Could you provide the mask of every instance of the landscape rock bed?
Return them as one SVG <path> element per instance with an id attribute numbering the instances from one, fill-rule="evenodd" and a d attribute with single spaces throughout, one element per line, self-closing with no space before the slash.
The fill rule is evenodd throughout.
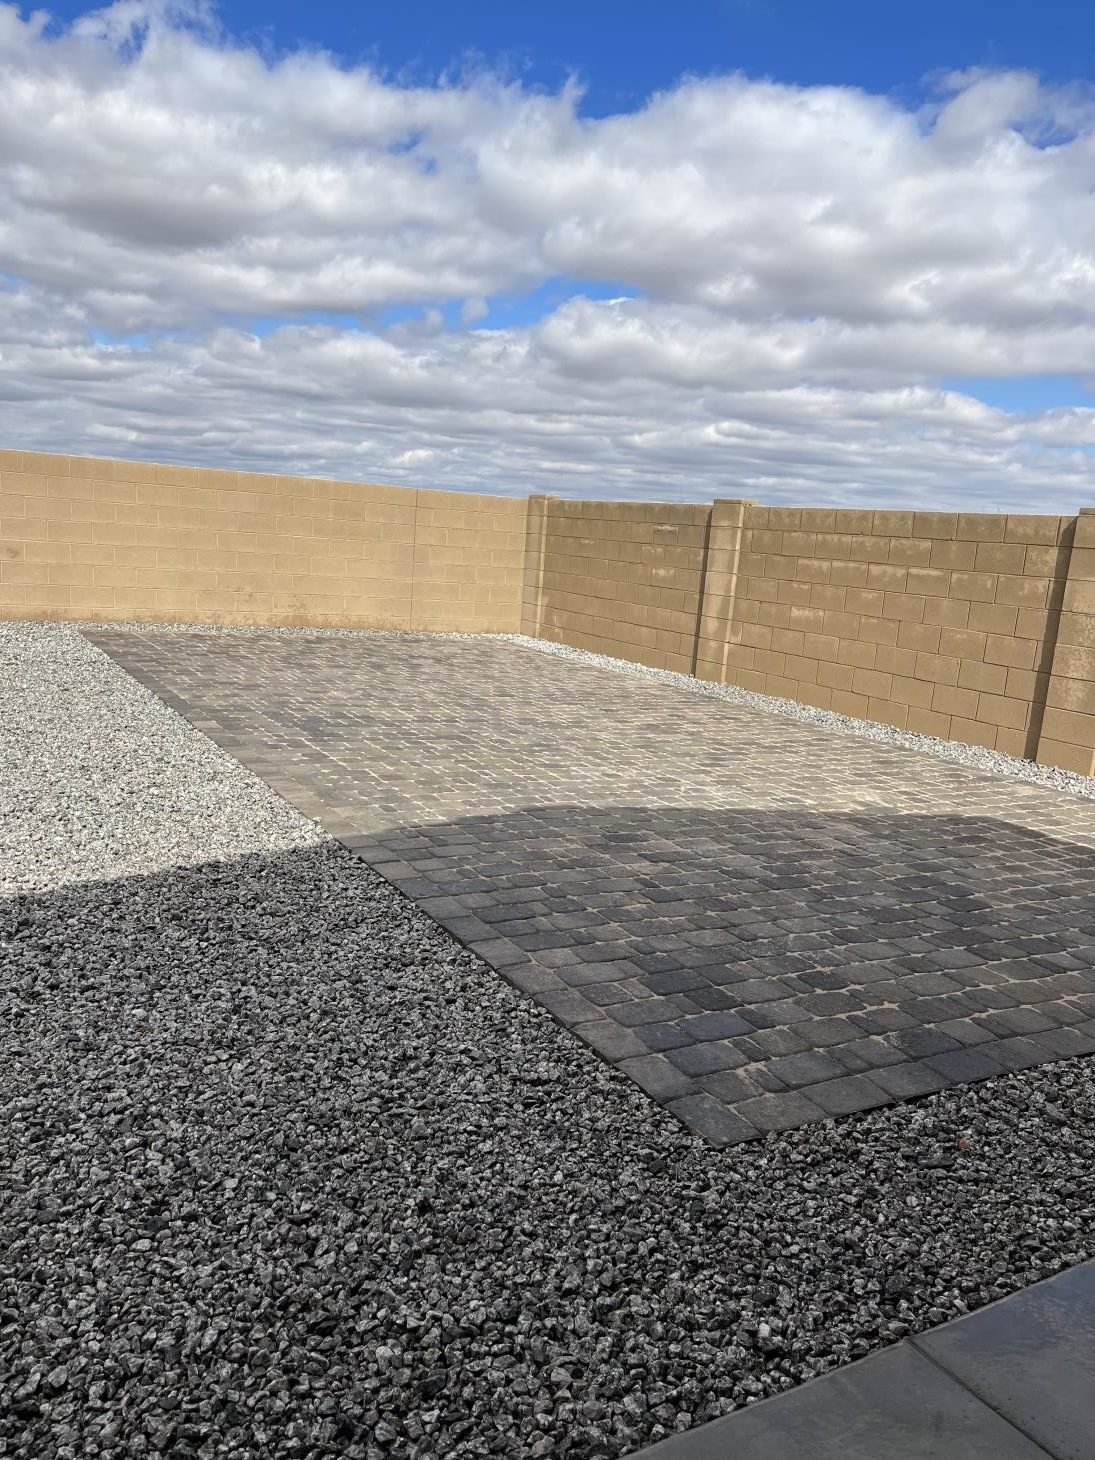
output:
<path id="1" fill-rule="evenodd" d="M 2 781 L 7 848 L 2 934 L 5 1061 L 0 1069 L 0 1456 L 616 1456 L 776 1391 L 1095 1255 L 1095 1097 L 1088 1059 L 1064 1062 L 721 1152 L 712 1150 L 441 931 L 409 902 L 90 646 L 68 625 L 0 624 Z"/>

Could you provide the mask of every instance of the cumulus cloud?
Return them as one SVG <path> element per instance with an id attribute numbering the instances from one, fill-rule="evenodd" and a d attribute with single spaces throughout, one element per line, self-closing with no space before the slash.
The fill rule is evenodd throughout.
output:
<path id="1" fill-rule="evenodd" d="M 500 491 L 546 490 L 632 496 L 752 495 L 767 500 L 931 502 L 1070 507 L 1091 500 L 1095 410 L 1005 413 L 939 384 L 945 378 L 1091 372 L 1095 343 L 1095 106 L 1080 88 L 1050 89 L 1026 73 L 962 73 L 943 78 L 933 104 L 914 110 L 852 88 L 798 88 L 734 76 L 682 83 L 626 115 L 587 118 L 576 85 L 548 95 L 488 76 L 410 87 L 316 51 L 266 57 L 225 35 L 209 7 L 121 0 L 64 28 L 0 3 L 0 428 L 8 445 L 332 473 Z M 514 299 L 559 279 L 584 281 L 542 320 L 506 328 L 490 301 Z"/>

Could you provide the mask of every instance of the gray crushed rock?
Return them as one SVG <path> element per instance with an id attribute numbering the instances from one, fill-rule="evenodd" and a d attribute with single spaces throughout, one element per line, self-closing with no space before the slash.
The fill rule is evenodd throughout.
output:
<path id="1" fill-rule="evenodd" d="M 64 625 L 0 624 L 0 779 L 5 831 L 0 977 L 4 1059 L 0 1064 L 0 1455 L 24 1457 L 471 1457 L 617 1456 L 784 1388 L 1095 1255 L 1095 1093 L 1089 1060 L 1064 1062 L 719 1153 L 705 1146 L 343 850 Z"/>

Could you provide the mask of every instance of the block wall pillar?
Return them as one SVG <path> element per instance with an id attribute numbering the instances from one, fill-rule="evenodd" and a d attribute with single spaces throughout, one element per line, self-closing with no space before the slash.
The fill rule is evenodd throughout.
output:
<path id="1" fill-rule="evenodd" d="M 1087 508 L 1078 515 L 1056 639 L 1037 754 L 1039 762 L 1086 774 L 1095 774 L 1095 508 Z"/>
<path id="2" fill-rule="evenodd" d="M 717 499 L 711 509 L 708 526 L 704 574 L 700 592 L 692 672 L 696 677 L 720 683 L 733 682 L 741 649 L 741 629 L 735 622 L 735 604 L 740 560 L 748 510 L 756 504 L 742 499 Z"/>
<path id="3" fill-rule="evenodd" d="M 546 494 L 529 496 L 527 504 L 523 589 L 520 623 L 520 633 L 530 637 L 539 637 L 541 633 L 543 610 L 543 582 L 548 530 L 549 503 L 560 499 Z"/>

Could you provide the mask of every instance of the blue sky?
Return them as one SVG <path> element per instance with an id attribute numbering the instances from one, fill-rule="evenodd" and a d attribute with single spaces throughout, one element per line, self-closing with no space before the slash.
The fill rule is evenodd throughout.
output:
<path id="1" fill-rule="evenodd" d="M 653 0 L 612 3 L 572 0 L 520 4 L 510 0 L 434 0 L 429 3 L 346 4 L 339 0 L 262 0 L 227 0 L 217 8 L 224 24 L 234 35 L 259 41 L 279 52 L 306 44 L 326 47 L 350 61 L 373 61 L 389 71 L 427 80 L 473 56 L 543 86 L 557 87 L 568 74 L 578 73 L 589 88 L 585 107 L 595 115 L 634 108 L 652 91 L 674 86 L 684 73 L 702 76 L 736 70 L 802 85 L 845 84 L 917 95 L 930 72 L 978 67 L 1034 69 L 1051 82 L 1095 74 L 1095 18 L 1090 5 L 1078 0 L 1034 6 L 1014 0 L 920 0 L 915 6 L 876 0 Z M 72 19 L 88 7 L 67 3 L 47 7 L 60 18 Z"/>
<path id="2" fill-rule="evenodd" d="M 523 5 L 492 3 L 369 5 L 127 0 L 106 7 L 54 4 L 48 24 L 0 0 L 0 291 L 0 434 L 32 447 L 296 470 L 489 490 L 550 490 L 623 496 L 739 494 L 778 500 L 1052 504 L 1095 501 L 1095 87 L 1095 20 L 1083 5 L 929 0 L 919 5 L 750 0 Z"/>

